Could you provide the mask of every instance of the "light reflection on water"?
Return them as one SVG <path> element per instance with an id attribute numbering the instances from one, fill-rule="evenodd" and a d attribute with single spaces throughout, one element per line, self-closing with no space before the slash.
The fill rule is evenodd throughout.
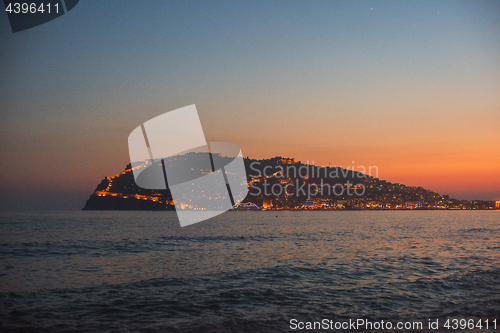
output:
<path id="1" fill-rule="evenodd" d="M 241 323 L 264 318 L 286 332 L 288 316 L 293 315 L 316 319 L 315 315 L 383 318 L 390 319 L 421 316 L 437 317 L 455 313 L 459 315 L 487 316 L 500 315 L 500 299 L 498 295 L 500 278 L 500 211 L 483 211 L 351 212 L 313 211 L 309 212 L 227 212 L 211 220 L 181 228 L 174 212 L 75 212 L 53 213 L 2 213 L 0 233 L 0 290 L 3 307 L 1 320 L 10 324 L 13 311 L 28 310 L 28 302 L 39 303 L 39 307 L 31 305 L 30 311 L 42 313 L 41 306 L 55 311 L 77 297 L 88 297 L 87 306 L 77 311 L 87 312 L 84 326 L 107 327 L 113 320 L 113 315 L 102 319 L 92 306 L 103 301 L 102 295 L 112 293 L 118 300 L 123 292 L 142 298 L 159 297 L 161 306 L 154 307 L 156 299 L 151 299 L 126 316 L 132 328 L 143 315 L 156 313 L 156 317 L 150 319 L 162 328 L 179 325 L 187 329 L 200 314 L 218 331 L 221 318 L 236 318 L 232 327 L 245 332 Z M 115 305 L 114 311 L 124 312 L 122 305 Z M 54 318 L 43 327 L 51 330 Z M 14 301 L 12 294 L 26 300 Z M 179 297 L 188 304 L 179 303 Z"/>

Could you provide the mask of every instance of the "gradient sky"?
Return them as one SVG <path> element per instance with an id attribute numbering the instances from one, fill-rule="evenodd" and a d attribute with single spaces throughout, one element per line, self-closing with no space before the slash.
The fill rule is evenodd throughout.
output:
<path id="1" fill-rule="evenodd" d="M 500 1 L 253 1 L 245 3 L 210 1 L 195 2 L 82 0 L 71 12 L 46 24 L 15 34 L 11 32 L 6 13 L 0 15 L 0 209 L 81 208 L 102 178 L 121 172 L 129 162 L 127 139 L 130 132 L 141 123 L 162 113 L 196 103 L 207 141 L 233 141 L 241 147 L 244 155 L 256 158 L 284 156 L 321 165 L 358 166 L 378 166 L 380 179 L 424 187 L 460 199 L 500 199 Z"/>

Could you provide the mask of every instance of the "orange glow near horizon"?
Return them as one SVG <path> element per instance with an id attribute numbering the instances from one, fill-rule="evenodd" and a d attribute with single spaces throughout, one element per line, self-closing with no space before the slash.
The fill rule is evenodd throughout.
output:
<path id="1" fill-rule="evenodd" d="M 102 22 L 101 16 L 86 14 L 81 8 L 66 19 L 53 21 L 51 33 L 43 33 L 49 25 L 18 34 L 2 33 L 2 87 L 0 95 L 0 196 L 7 198 L 0 206 L 8 208 L 22 200 L 24 207 L 56 207 L 51 203 L 74 196 L 73 206 L 82 206 L 102 180 L 123 171 L 130 162 L 127 138 L 134 128 L 168 111 L 195 103 L 207 142 L 231 142 L 240 146 L 243 156 L 259 160 L 280 156 L 324 166 L 377 166 L 379 179 L 425 188 L 458 199 L 500 200 L 500 26 L 498 1 L 419 2 L 397 1 L 390 4 L 380 0 L 376 6 L 344 0 L 287 4 L 214 6 L 213 10 L 200 10 L 198 3 L 180 2 L 173 8 L 169 3 L 143 2 L 140 14 L 131 2 L 122 6 L 115 19 Z M 164 12 L 176 13 L 174 21 L 164 19 Z M 102 7 L 114 7 L 103 0 Z"/>
<path id="2" fill-rule="evenodd" d="M 250 145 L 242 147 L 243 155 L 252 158 L 268 158 L 276 156 L 291 157 L 304 163 L 326 166 L 338 166 L 364 172 L 372 176 L 377 177 L 376 171 L 378 171 L 378 178 L 395 183 L 400 183 L 410 186 L 418 186 L 459 199 L 482 199 L 489 200 L 500 199 L 500 155 L 493 152 L 500 152 L 500 134 L 499 139 L 485 144 L 478 141 L 476 145 L 464 143 L 468 138 L 457 140 L 452 144 L 412 146 L 406 149 L 403 141 L 400 146 L 395 144 L 367 147 L 362 146 L 349 148 L 336 146 L 312 148 L 304 146 L 293 147 L 289 146 L 284 149 L 287 153 L 280 153 L 278 148 L 270 147 L 263 149 L 252 149 Z M 366 142 L 370 142 L 367 137 Z"/>

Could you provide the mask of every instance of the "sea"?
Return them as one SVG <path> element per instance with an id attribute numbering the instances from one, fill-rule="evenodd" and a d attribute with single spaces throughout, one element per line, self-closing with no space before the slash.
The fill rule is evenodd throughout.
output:
<path id="1" fill-rule="evenodd" d="M 229 211 L 209 220 L 181 228 L 174 212 L 88 211 L 62 211 L 58 212 L 0 212 L 0 332 L 369 332 L 376 331 L 399 332 L 500 332 L 500 211 Z"/>

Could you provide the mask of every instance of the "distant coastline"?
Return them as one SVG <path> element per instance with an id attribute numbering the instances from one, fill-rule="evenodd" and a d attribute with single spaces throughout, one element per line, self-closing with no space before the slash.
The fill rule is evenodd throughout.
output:
<path id="1" fill-rule="evenodd" d="M 389 182 L 348 168 L 334 167 L 321 167 L 279 156 L 274 158 L 261 160 L 245 158 L 244 161 L 247 172 L 247 181 L 249 188 L 249 193 L 244 201 L 234 206 L 232 210 L 252 210 L 256 211 L 269 210 L 380 210 L 494 210 L 500 208 L 500 201 L 464 200 L 457 200 L 424 188 Z M 104 178 L 86 202 L 84 210 L 134 210 L 161 211 L 176 210 L 169 190 L 152 190 L 136 187 L 130 163 L 124 171 L 113 176 Z M 205 156 L 190 153 L 189 158 L 205 158 Z"/>

